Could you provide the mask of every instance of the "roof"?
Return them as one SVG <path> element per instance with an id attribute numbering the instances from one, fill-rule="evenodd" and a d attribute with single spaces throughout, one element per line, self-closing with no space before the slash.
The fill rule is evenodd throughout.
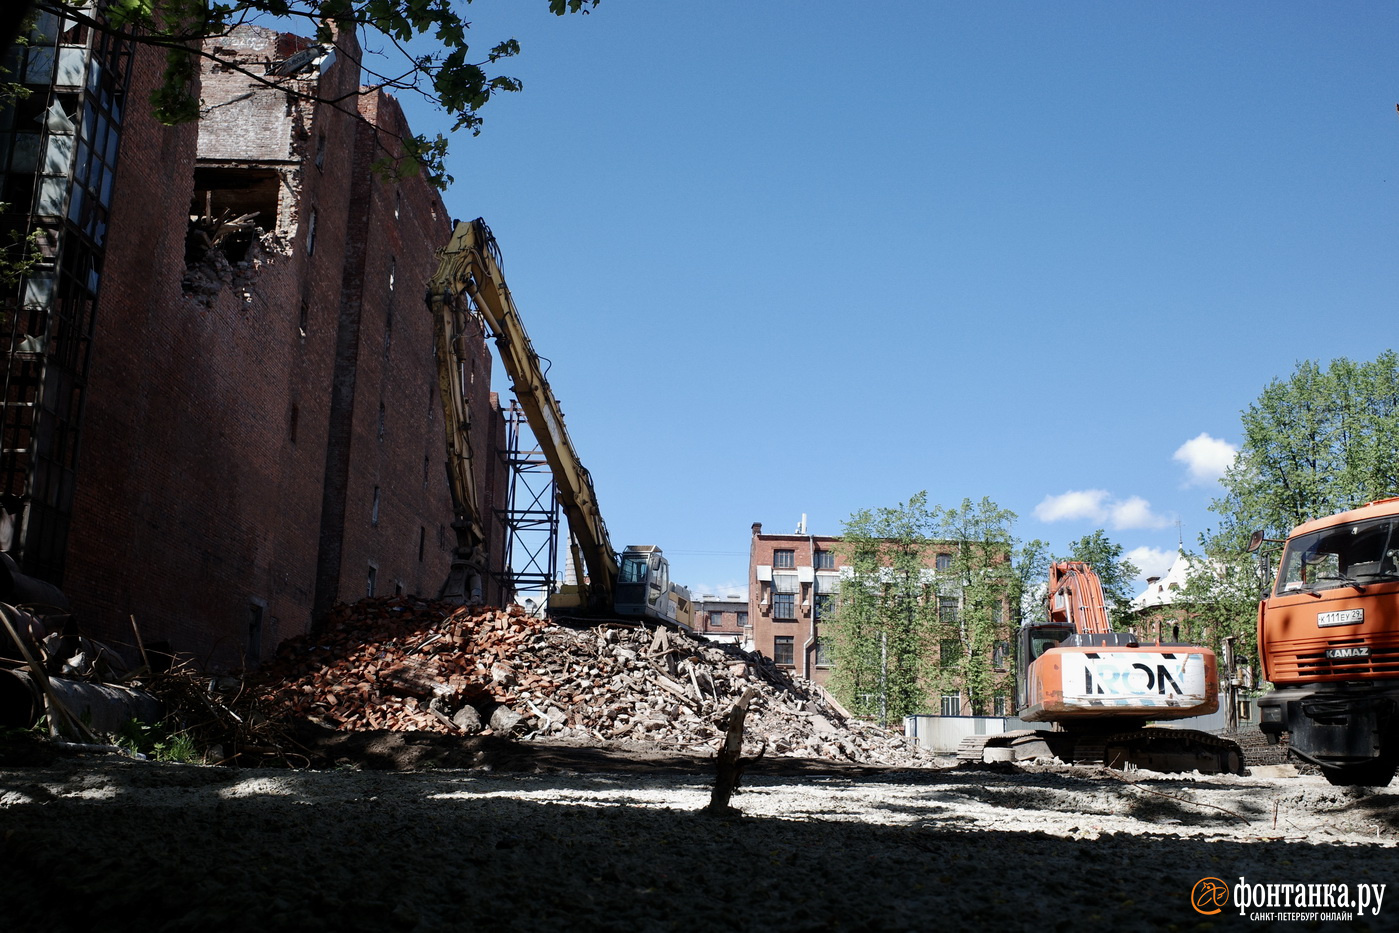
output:
<path id="1" fill-rule="evenodd" d="M 1163 577 L 1148 583 L 1147 589 L 1130 601 L 1133 611 L 1171 604 L 1185 585 L 1193 569 L 1189 558 L 1182 552 L 1178 552 L 1176 559 Z"/>

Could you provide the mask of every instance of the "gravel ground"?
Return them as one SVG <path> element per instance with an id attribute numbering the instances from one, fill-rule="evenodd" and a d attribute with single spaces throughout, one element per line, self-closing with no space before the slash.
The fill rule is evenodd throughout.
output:
<path id="1" fill-rule="evenodd" d="M 1185 776 L 1041 765 L 987 770 L 843 771 L 751 774 L 733 803 L 742 814 L 723 819 L 704 814 L 712 780 L 708 771 L 680 766 L 571 769 L 557 756 L 543 772 L 449 769 L 406 772 L 237 770 L 98 757 L 60 758 L 35 767 L 0 767 L 0 914 L 9 930 L 914 930 L 976 928 L 1031 930 L 1399 929 L 1399 789 L 1340 789 L 1286 766 L 1256 769 L 1252 776 Z M 1268 921 L 1230 905 L 1211 917 L 1191 908 L 1191 888 L 1207 876 L 1256 884 L 1341 884 L 1356 898 L 1361 884 L 1390 886 L 1394 898 L 1347 920 Z"/>

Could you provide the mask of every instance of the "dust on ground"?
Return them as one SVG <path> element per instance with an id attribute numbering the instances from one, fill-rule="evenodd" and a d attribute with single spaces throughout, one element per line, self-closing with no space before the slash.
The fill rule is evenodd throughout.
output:
<path id="1" fill-rule="evenodd" d="M 1168 775 L 1033 763 L 977 769 L 946 767 L 896 770 L 787 759 L 752 764 L 728 818 L 706 815 L 714 775 L 709 760 L 630 748 L 490 742 L 487 737 L 445 754 L 440 739 L 426 740 L 419 770 L 367 770 L 361 764 L 322 772 L 159 764 L 114 757 L 57 757 L 43 764 L 0 766 L 0 885 L 9 929 L 217 930 L 915 930 L 988 927 L 1012 930 L 1399 929 L 1399 891 L 1366 909 L 1281 911 L 1316 916 L 1301 921 L 1258 918 L 1258 909 L 1231 904 L 1213 916 L 1192 908 L 1191 889 L 1208 876 L 1228 884 L 1342 885 L 1353 900 L 1363 884 L 1399 887 L 1399 789 L 1337 788 L 1285 765 L 1255 768 L 1251 775 Z M 385 740 L 384 767 L 411 766 L 412 733 Z"/>

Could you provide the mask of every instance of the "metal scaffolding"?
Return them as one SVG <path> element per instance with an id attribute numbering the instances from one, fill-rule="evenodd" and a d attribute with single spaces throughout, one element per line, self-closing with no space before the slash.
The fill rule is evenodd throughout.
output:
<path id="1" fill-rule="evenodd" d="M 511 599 L 533 599 L 540 610 L 549 596 L 557 590 L 557 562 L 560 507 L 552 471 L 529 427 L 523 410 L 517 401 L 512 399 L 507 414 L 507 460 L 510 470 L 510 485 L 507 508 L 498 512 L 505 529 L 506 567 L 500 575 L 501 590 Z"/>

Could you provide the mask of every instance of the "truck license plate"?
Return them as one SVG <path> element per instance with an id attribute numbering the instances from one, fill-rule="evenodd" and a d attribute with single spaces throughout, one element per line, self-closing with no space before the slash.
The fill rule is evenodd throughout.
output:
<path id="1" fill-rule="evenodd" d="M 1317 622 L 1318 627 L 1327 627 L 1362 623 L 1364 618 L 1364 612 L 1363 608 L 1318 613 Z"/>

